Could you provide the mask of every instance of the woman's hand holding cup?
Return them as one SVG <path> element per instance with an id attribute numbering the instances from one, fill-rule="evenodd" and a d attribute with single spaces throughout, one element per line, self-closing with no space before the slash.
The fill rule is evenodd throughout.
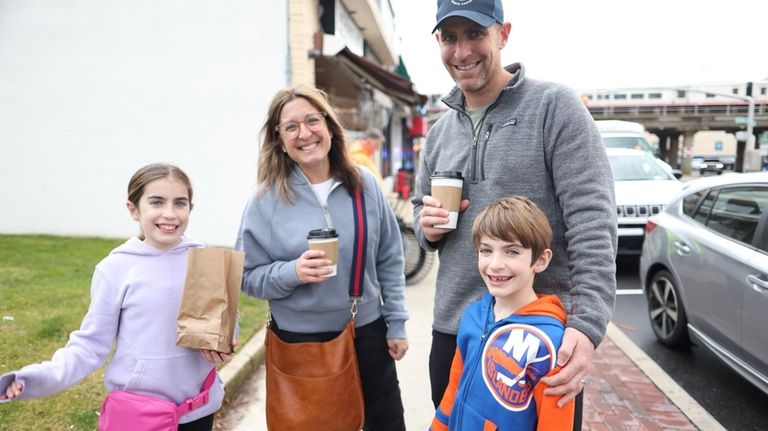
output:
<path id="1" fill-rule="evenodd" d="M 317 283 L 326 281 L 333 271 L 332 260 L 325 258 L 325 252 L 322 250 L 306 250 L 299 258 L 296 263 L 296 274 L 302 284 Z"/>

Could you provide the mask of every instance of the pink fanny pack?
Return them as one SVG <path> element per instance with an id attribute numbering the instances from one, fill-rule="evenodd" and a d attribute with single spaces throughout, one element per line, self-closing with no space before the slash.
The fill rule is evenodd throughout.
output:
<path id="1" fill-rule="evenodd" d="M 98 426 L 98 431 L 132 431 L 136 430 L 149 431 L 177 431 L 179 418 L 189 412 L 206 404 L 209 398 L 209 391 L 215 379 L 216 371 L 214 367 L 206 378 L 199 394 L 177 405 L 170 401 L 120 390 L 111 391 L 105 399 L 102 405 Z"/>

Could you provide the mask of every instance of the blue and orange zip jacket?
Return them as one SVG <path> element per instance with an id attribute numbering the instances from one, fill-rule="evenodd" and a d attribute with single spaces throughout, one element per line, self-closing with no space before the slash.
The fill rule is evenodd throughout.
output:
<path id="1" fill-rule="evenodd" d="M 506 430 L 557 431 L 573 429 L 574 405 L 573 400 L 561 408 L 556 405 L 559 396 L 546 396 L 542 393 L 547 386 L 539 382 L 541 378 L 557 373 L 557 351 L 561 345 L 566 317 L 562 304 L 556 295 L 544 295 L 501 321 L 494 321 L 493 312 L 494 298 L 486 293 L 480 300 L 469 305 L 462 316 L 457 339 L 457 349 L 451 367 L 449 384 L 430 427 L 430 431 L 464 430 L 501 431 Z"/>

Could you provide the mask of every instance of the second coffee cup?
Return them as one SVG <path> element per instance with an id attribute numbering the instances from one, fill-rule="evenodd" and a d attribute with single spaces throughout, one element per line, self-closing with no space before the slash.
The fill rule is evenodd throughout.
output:
<path id="1" fill-rule="evenodd" d="M 456 229 L 462 194 L 463 182 L 463 177 L 460 171 L 435 171 L 431 177 L 431 196 L 437 199 L 441 202 L 443 208 L 449 210 L 449 222 L 445 224 L 433 225 L 437 228 L 452 229 Z"/>
<path id="2" fill-rule="evenodd" d="M 323 228 L 325 229 L 316 229 L 309 231 L 307 236 L 308 246 L 309 250 L 323 250 L 325 254 L 324 258 L 331 260 L 332 264 L 331 263 L 332 272 L 326 276 L 328 277 L 335 276 L 337 272 L 338 246 L 338 234 L 335 229 Z"/>

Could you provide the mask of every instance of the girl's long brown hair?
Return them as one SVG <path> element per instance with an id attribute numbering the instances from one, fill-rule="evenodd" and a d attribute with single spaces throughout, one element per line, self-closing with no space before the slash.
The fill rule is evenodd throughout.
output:
<path id="1" fill-rule="evenodd" d="M 276 128 L 280 121 L 281 112 L 287 103 L 298 98 L 303 98 L 321 112 L 325 114 L 326 125 L 331 133 L 331 146 L 328 154 L 331 174 L 335 178 L 339 180 L 351 195 L 357 187 L 361 186 L 362 178 L 359 171 L 348 156 L 345 133 L 337 116 L 329 103 L 325 92 L 307 85 L 300 84 L 286 87 L 278 91 L 271 102 L 266 120 L 262 128 L 263 140 L 261 146 L 257 180 L 261 188 L 260 196 L 274 189 L 279 199 L 291 202 L 294 195 L 288 180 L 295 163 L 282 149 L 283 143 L 280 135 Z"/>

